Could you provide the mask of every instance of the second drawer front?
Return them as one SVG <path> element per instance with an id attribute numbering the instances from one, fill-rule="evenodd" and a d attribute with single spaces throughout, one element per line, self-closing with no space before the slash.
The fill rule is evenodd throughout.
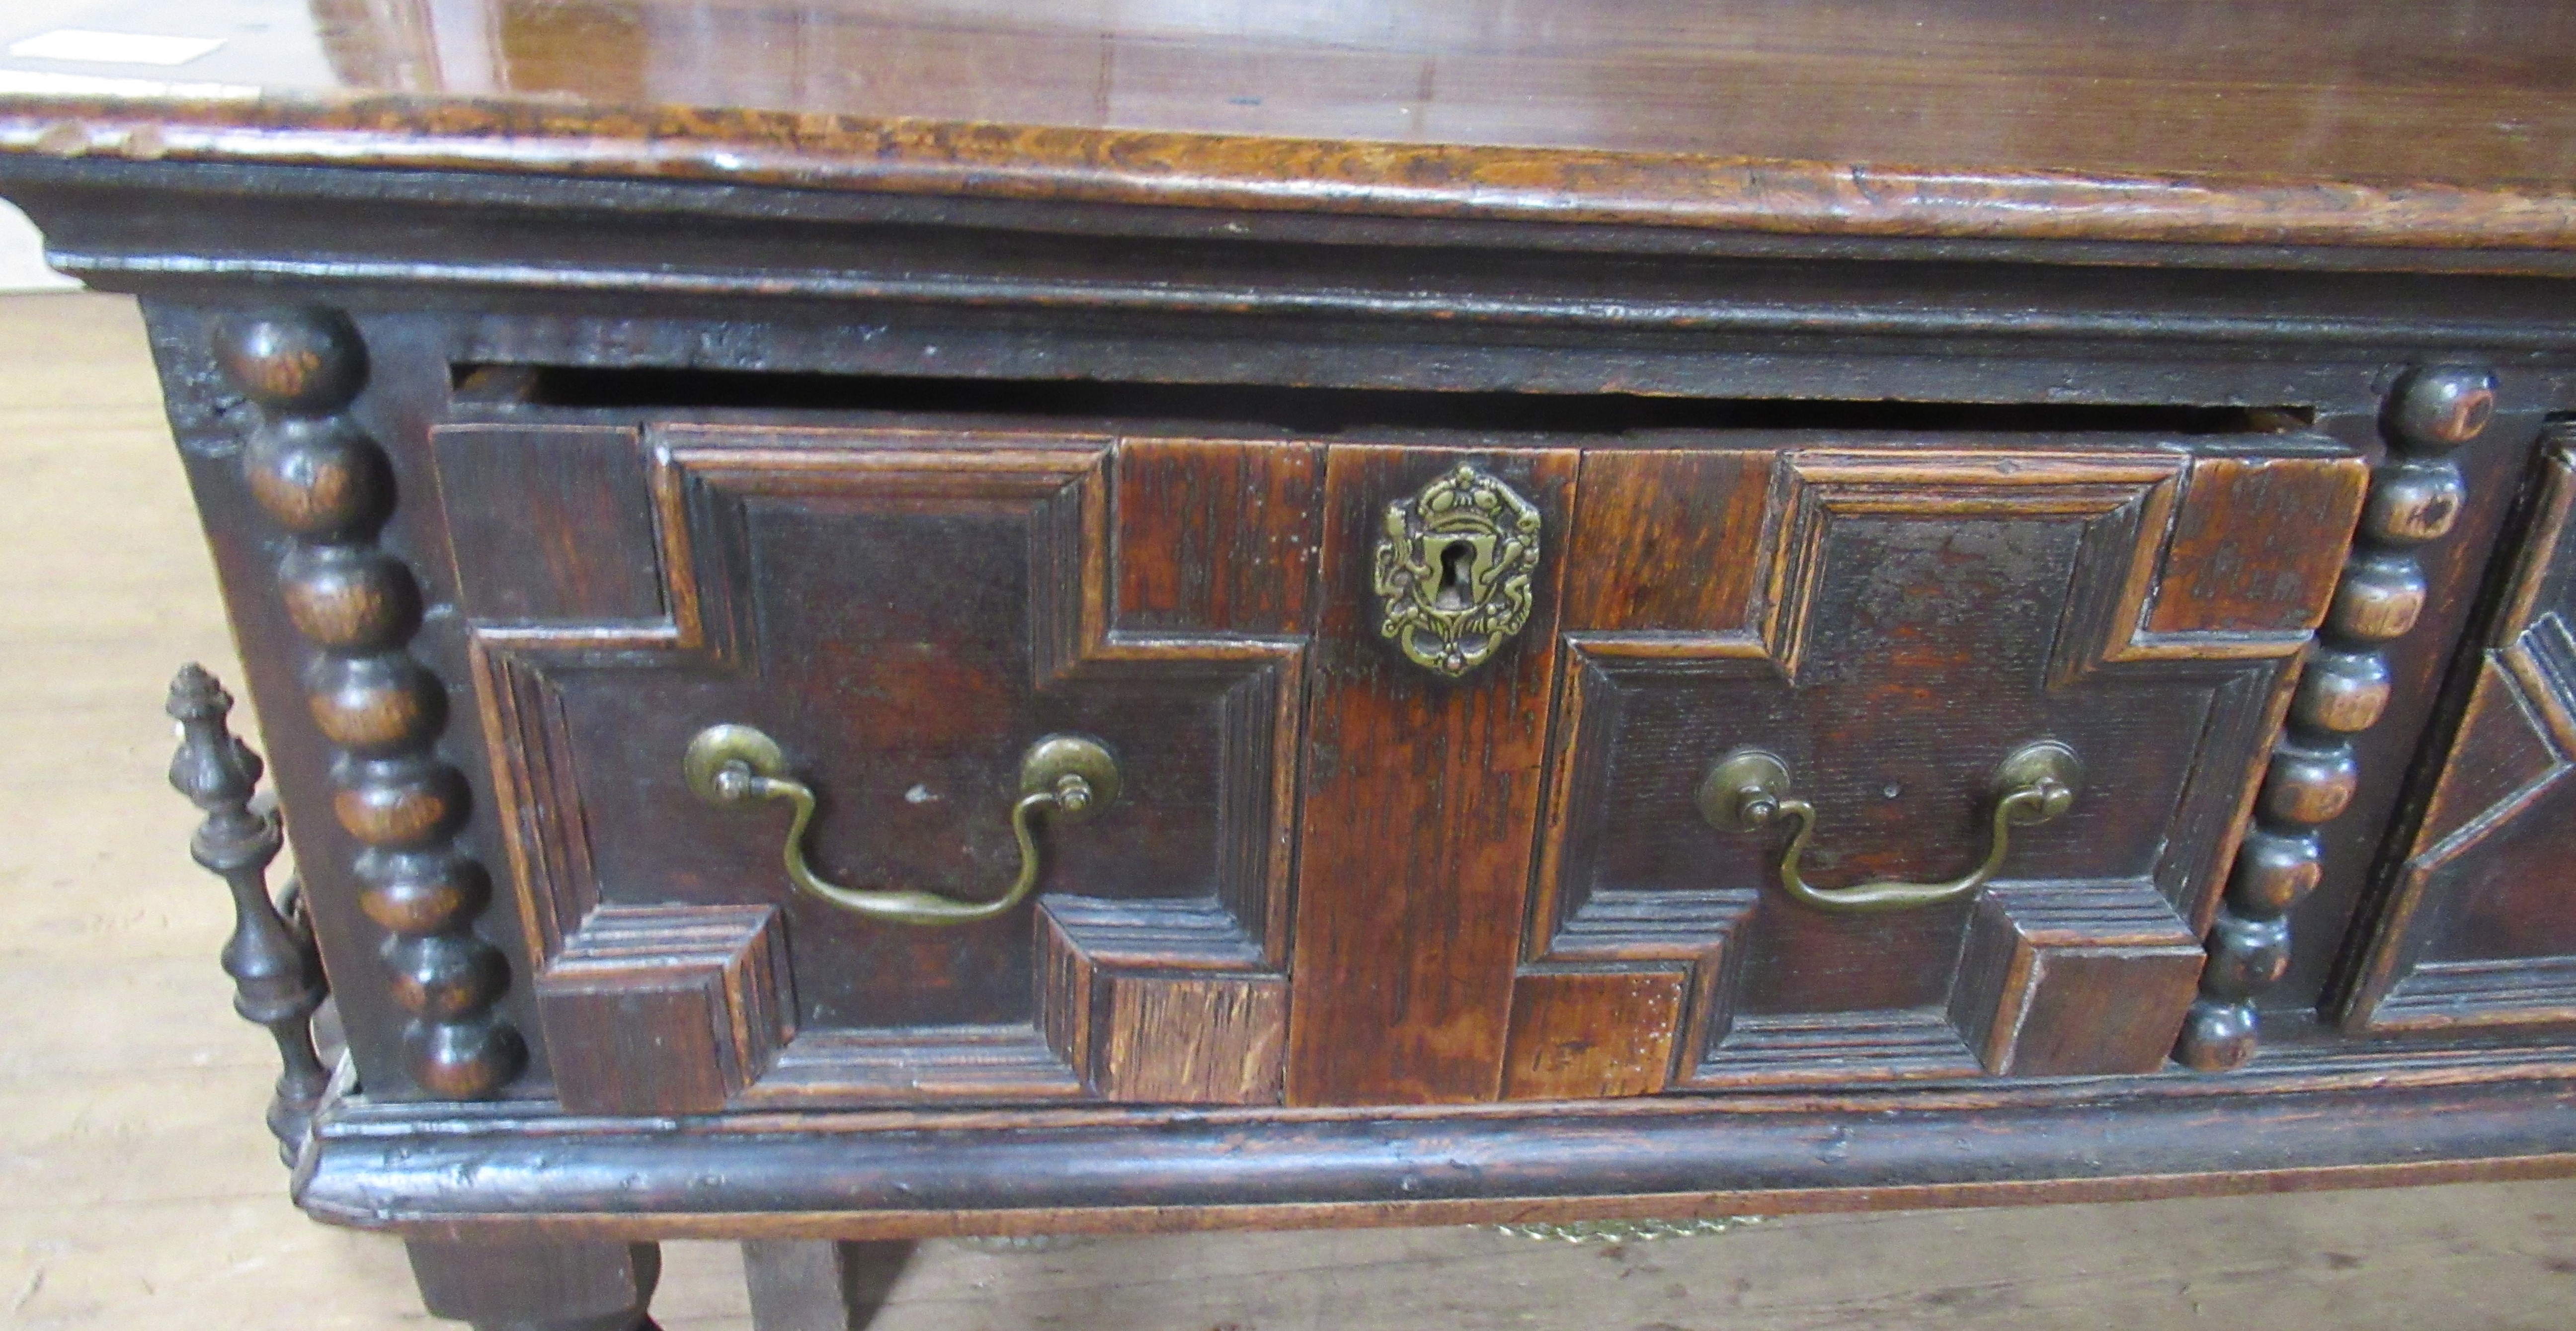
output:
<path id="1" fill-rule="evenodd" d="M 1585 459 L 1535 922 L 1515 991 L 1505 1094 L 1537 1096 L 2004 1074 L 2134 1073 L 2162 1067 L 2192 998 L 2206 925 L 2288 687 L 2334 587 L 2366 479 L 2359 462 L 2313 438 L 2283 440 L 1939 443 L 1730 452 L 1594 452 Z M 1604 1032 L 1646 1033 L 1627 1050 L 1599 1039 Z"/>

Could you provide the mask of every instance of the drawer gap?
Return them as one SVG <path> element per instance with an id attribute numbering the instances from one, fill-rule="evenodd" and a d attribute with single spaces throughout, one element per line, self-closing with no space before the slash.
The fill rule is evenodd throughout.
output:
<path id="1" fill-rule="evenodd" d="M 2111 432 L 2192 436 L 2288 434 L 2311 426 L 2314 410 L 2296 405 L 2125 404 L 2014 404 L 1880 400 L 1836 400 L 1290 387 L 1262 384 L 1127 382 L 1090 379 L 1030 380 L 511 364 L 461 364 L 452 368 L 459 406 L 665 413 L 680 410 L 798 411 L 1034 419 L 1051 422 L 1162 421 L 1218 426 L 1227 435 L 1316 437 L 1363 429 L 1430 429 L 1531 434 L 1621 435 L 1658 431 L 1731 429 L 2032 434 Z"/>

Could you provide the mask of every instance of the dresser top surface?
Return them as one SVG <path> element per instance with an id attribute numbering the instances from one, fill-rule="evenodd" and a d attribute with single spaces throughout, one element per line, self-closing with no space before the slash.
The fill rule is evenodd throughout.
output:
<path id="1" fill-rule="evenodd" d="M 86 156 L 436 167 L 1311 211 L 1623 222 L 1798 233 L 2546 248 L 2576 247 L 2576 11 L 2541 5 L 2142 0 L 2120 5 L 1991 0 L 1627 0 L 1223 3 L 1079 0 L 25 0 L 0 17 L 0 151 Z"/>

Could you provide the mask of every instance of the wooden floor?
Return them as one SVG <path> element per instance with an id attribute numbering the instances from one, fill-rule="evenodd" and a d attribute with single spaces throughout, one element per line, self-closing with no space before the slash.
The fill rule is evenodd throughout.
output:
<path id="1" fill-rule="evenodd" d="M 192 658 L 237 678 L 205 558 L 159 413 L 140 328 L 129 301 L 77 294 L 0 298 L 0 850 L 0 1326 L 315 1331 L 423 1324 L 397 1245 L 309 1224 L 293 1211 L 259 1116 L 274 1068 L 264 1036 L 235 1019 L 214 956 L 228 925 L 223 891 L 184 857 L 190 812 L 162 785 L 170 738 L 159 705 L 170 670 Z M 1123 1240 L 1030 1255 L 928 1245 L 880 1323 L 889 1331 L 1107 1327 L 1122 1331 L 1479 1331 L 1776 1331 L 1788 1328 L 2257 1328 L 2261 1331 L 2576 1327 L 2576 1182 L 1998 1211 L 1792 1218 L 1720 1235 L 1598 1249 L 1454 1229 Z M 738 1257 L 722 1244 L 673 1244 L 657 1313 L 670 1331 L 747 1326 Z"/>

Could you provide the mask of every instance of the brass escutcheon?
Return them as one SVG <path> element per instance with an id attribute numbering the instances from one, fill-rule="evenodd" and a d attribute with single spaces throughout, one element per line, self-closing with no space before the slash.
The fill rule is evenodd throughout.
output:
<path id="1" fill-rule="evenodd" d="M 1019 851 L 1019 874 L 1004 895 L 987 901 L 963 901 L 933 893 L 906 889 L 852 889 L 825 881 L 808 864 L 802 846 L 817 805 L 813 788 L 790 777 L 783 751 L 774 739 L 750 725 L 720 724 L 704 728 L 689 744 L 682 762 L 687 783 L 701 799 L 723 808 L 771 799 L 786 800 L 794 810 L 782 854 L 787 876 L 802 891 L 854 913 L 888 922 L 922 925 L 962 924 L 993 918 L 1018 905 L 1035 887 L 1041 866 L 1033 825 L 1042 811 L 1064 824 L 1085 821 L 1116 799 L 1121 776 L 1114 759 L 1099 741 L 1080 735 L 1050 735 L 1035 742 L 1022 755 L 1019 798 L 1012 807 L 1011 823 Z"/>
<path id="2" fill-rule="evenodd" d="M 1823 909 L 1848 912 L 1894 910 L 1932 905 L 1973 896 L 1995 877 L 2009 852 L 2011 828 L 2046 823 L 2069 810 L 2083 781 L 2081 762 L 2071 747 L 2054 740 L 2039 740 L 2018 747 L 1995 772 L 1990 849 L 1980 865 L 1964 877 L 1940 883 L 1872 882 L 1840 888 L 1818 888 L 1804 881 L 1801 864 L 1817 819 L 1812 804 L 1791 794 L 1792 780 L 1786 764 L 1774 754 L 1755 748 L 1734 749 L 1712 767 L 1698 791 L 1697 804 L 1705 820 L 1721 830 L 1739 833 L 1763 829 L 1786 817 L 1796 827 L 1778 870 L 1783 890 L 1798 901 Z"/>
<path id="3" fill-rule="evenodd" d="M 1417 664 L 1453 679 L 1482 664 L 1527 623 L 1533 603 L 1533 574 L 1539 562 L 1541 517 L 1534 505 L 1500 481 L 1463 462 L 1412 497 L 1389 505 L 1374 552 L 1373 585 L 1381 607 L 1380 633 Z"/>

